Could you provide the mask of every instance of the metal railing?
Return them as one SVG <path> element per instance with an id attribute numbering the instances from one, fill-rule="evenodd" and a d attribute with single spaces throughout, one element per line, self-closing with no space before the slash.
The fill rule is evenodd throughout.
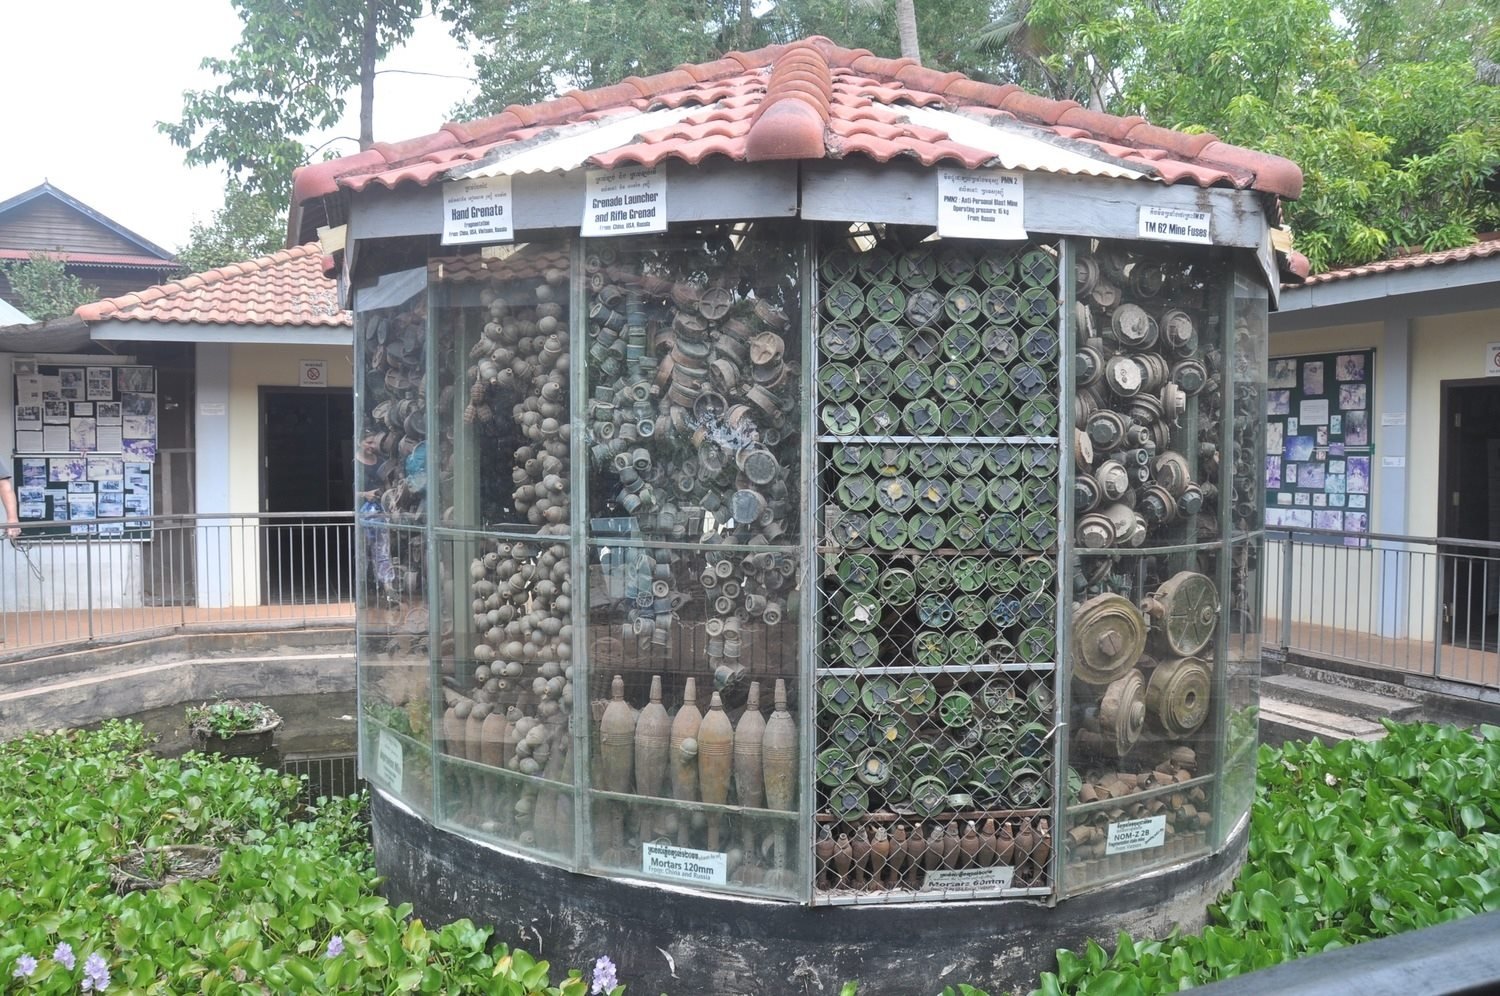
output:
<path id="1" fill-rule="evenodd" d="M 1500 543 L 1462 539 L 1350 533 L 1301 528 L 1267 530 L 1265 567 L 1265 636 L 1267 646 L 1318 657 L 1339 659 L 1493 688 L 1500 686 Z"/>
<path id="2" fill-rule="evenodd" d="M 353 624 L 355 597 L 354 514 L 335 513 L 251 513 L 184 515 L 27 523 L 13 542 L 0 544 L 0 653 L 12 654 L 42 647 L 124 640 L 183 630 Z"/>

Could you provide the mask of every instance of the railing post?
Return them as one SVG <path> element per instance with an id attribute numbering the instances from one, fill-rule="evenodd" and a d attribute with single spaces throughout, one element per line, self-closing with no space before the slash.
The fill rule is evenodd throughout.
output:
<path id="1" fill-rule="evenodd" d="M 86 604 L 87 638 L 91 643 L 94 638 L 94 611 L 92 585 L 93 572 L 92 557 L 95 533 L 88 533 L 85 537 L 84 545 L 85 553 L 86 578 L 85 589 Z"/>
<path id="2" fill-rule="evenodd" d="M 1280 641 L 1283 661 L 1290 649 L 1293 604 L 1292 589 L 1294 575 L 1293 554 L 1294 549 L 1292 532 L 1287 532 L 1283 541 L 1282 558 L 1281 600 L 1280 621 Z"/>

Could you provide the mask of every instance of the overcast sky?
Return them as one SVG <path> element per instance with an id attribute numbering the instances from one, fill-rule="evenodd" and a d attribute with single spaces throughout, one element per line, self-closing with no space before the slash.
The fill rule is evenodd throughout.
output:
<path id="1" fill-rule="evenodd" d="M 228 0 L 66 0 L 60 4 L 0 0 L 0 151 L 0 202 L 45 180 L 146 239 L 172 251 L 182 246 L 194 221 L 207 221 L 222 202 L 224 176 L 217 167 L 186 167 L 181 151 L 155 130 L 156 121 L 179 118 L 184 90 L 211 87 L 213 76 L 197 68 L 204 56 L 227 56 L 239 36 L 240 22 Z M 433 132 L 448 118 L 448 111 L 473 88 L 464 81 L 388 73 L 377 77 L 375 139 L 396 140 Z M 422 18 L 412 42 L 380 67 L 471 77 L 473 67 L 436 17 Z M 331 134 L 357 135 L 358 96 L 351 95 L 345 123 Z M 357 151 L 352 142 L 333 146 L 345 154 Z"/>

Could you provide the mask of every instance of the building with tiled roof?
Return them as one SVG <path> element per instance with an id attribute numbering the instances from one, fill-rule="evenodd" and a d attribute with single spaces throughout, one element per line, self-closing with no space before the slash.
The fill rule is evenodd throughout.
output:
<path id="1" fill-rule="evenodd" d="M 234 330 L 251 342 L 288 341 L 299 345 L 325 341 L 338 345 L 348 341 L 348 332 L 334 332 L 325 336 L 313 330 L 351 328 L 352 316 L 339 305 L 335 283 L 323 274 L 321 252 L 316 242 L 247 262 L 232 264 L 131 293 L 83 305 L 74 313 L 93 327 L 95 339 L 125 340 L 168 337 L 173 341 L 221 341 Z"/>
<path id="2" fill-rule="evenodd" d="M 0 261 L 22 261 L 39 251 L 64 262 L 67 272 L 104 295 L 118 294 L 164 280 L 179 269 L 173 254 L 45 181 L 39 185 L 0 202 Z M 0 297 L 8 296 L 9 286 L 0 272 Z"/>
<path id="3" fill-rule="evenodd" d="M 587 91 L 574 91 L 540 104 L 511 106 L 486 119 L 448 124 L 427 136 L 376 145 L 360 153 L 307 166 L 296 172 L 289 228 L 291 244 L 315 238 L 319 227 L 343 225 L 355 199 L 380 204 L 388 192 L 432 188 L 450 180 L 509 175 L 516 193 L 516 226 L 551 225 L 545 214 L 527 215 L 528 188 L 553 192 L 558 180 L 588 168 L 612 169 L 627 165 L 718 168 L 721 163 L 764 164 L 802 162 L 804 187 L 860 164 L 893 166 L 880 174 L 900 177 L 899 167 L 1005 168 L 1038 174 L 1132 180 L 1154 189 L 1148 196 L 1166 206 L 1192 205 L 1196 188 L 1245 191 L 1259 210 L 1302 193 L 1302 171 L 1288 160 L 1220 141 L 1214 134 L 1181 132 L 1028 93 L 1015 85 L 990 84 L 837 45 L 817 36 L 791 45 L 775 45 Z M 818 168 L 819 161 L 845 169 Z"/>
<path id="4" fill-rule="evenodd" d="M 298 170 L 289 225 L 292 242 L 319 237 L 354 316 L 357 390 L 383 520 L 360 519 L 361 537 L 393 561 L 382 591 L 430 628 L 430 643 L 379 637 L 361 648 L 361 727 L 386 890 L 425 918 L 559 922 L 549 952 L 574 963 L 606 950 L 678 953 L 630 966 L 632 984 L 651 991 L 750 992 L 777 978 L 829 992 L 856 975 L 880 992 L 921 992 L 935 963 L 993 992 L 1031 983 L 1060 947 L 1128 919 L 1145 932 L 1193 921 L 1242 857 L 1249 801 L 1228 769 L 1249 777 L 1253 751 L 1221 739 L 1252 711 L 1261 509 L 1265 317 L 1292 266 L 1278 228 L 1283 200 L 1301 194 L 1301 170 L 1285 159 L 813 38 L 559 96 Z M 868 856 L 910 844 L 931 857 L 902 877 Z"/>
<path id="5" fill-rule="evenodd" d="M 40 326 L 7 330 L 0 342 L 16 366 L 50 378 L 65 370 L 123 366 L 150 372 L 134 379 L 150 386 L 154 446 L 138 458 L 150 462 L 152 510 L 157 514 L 197 514 L 227 529 L 230 514 L 350 512 L 353 494 L 352 315 L 339 304 L 336 281 L 325 274 L 320 247 L 314 243 L 136 289 L 84 305 L 72 315 Z M 181 589 L 154 592 L 152 597 L 191 600 L 202 606 L 346 597 L 351 555 L 347 541 L 331 538 L 348 523 L 283 519 L 246 546 L 243 558 L 204 554 L 197 574 L 161 576 L 154 583 Z M 33 437 L 17 430 L 10 404 L 0 418 L 8 449 L 16 460 L 67 460 L 75 454 L 37 451 Z M 139 598 L 140 570 L 109 588 L 109 599 Z M 83 401 L 71 415 L 74 421 L 99 417 L 94 404 Z M 298 530 L 321 541 L 307 544 L 289 539 Z"/>
<path id="6" fill-rule="evenodd" d="M 1434 252 L 1418 252 L 1317 274 L 1282 289 L 1280 310 L 1271 316 L 1271 358 L 1300 362 L 1368 352 L 1370 435 L 1377 459 L 1372 471 L 1369 515 L 1372 531 L 1392 534 L 1500 540 L 1500 514 L 1491 504 L 1493 474 L 1500 474 L 1500 454 L 1492 453 L 1488 440 L 1500 439 L 1500 240 L 1490 237 L 1468 246 Z M 1492 604 L 1481 616 L 1470 613 L 1466 605 L 1452 605 L 1447 611 L 1458 612 L 1476 633 L 1487 623 L 1490 633 L 1500 617 Z"/>

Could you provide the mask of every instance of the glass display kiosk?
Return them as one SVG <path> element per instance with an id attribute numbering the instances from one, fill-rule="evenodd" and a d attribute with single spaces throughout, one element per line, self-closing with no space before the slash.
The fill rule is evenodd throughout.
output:
<path id="1" fill-rule="evenodd" d="M 488 247 L 432 247 L 420 265 L 389 266 L 354 291 L 360 432 L 378 448 L 383 495 L 360 515 L 359 675 L 362 772 L 376 787 L 434 826 L 494 849 L 578 872 L 809 906 L 1059 900 L 1220 851 L 1243 830 L 1253 791 L 1258 660 L 1267 289 L 1252 250 L 1034 233 L 1027 242 L 940 238 L 931 226 L 762 219 L 675 223 L 664 233 L 587 239 L 559 230 Z"/>

